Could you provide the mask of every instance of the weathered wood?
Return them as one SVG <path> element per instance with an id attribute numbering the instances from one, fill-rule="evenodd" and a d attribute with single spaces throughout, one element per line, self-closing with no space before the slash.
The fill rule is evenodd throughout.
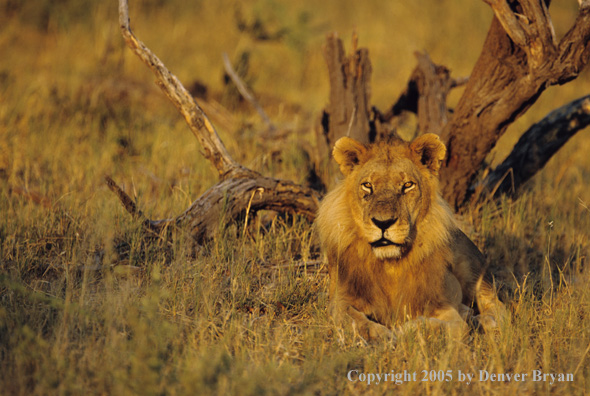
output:
<path id="1" fill-rule="evenodd" d="M 249 178 L 228 178 L 214 185 L 193 202 L 187 210 L 175 218 L 156 220 L 148 219 L 137 207 L 134 201 L 107 175 L 105 179 L 108 186 L 119 198 L 124 208 L 136 219 L 142 221 L 150 231 L 158 232 L 170 227 L 176 227 L 190 234 L 196 242 L 202 243 L 213 238 L 221 226 L 237 219 L 244 219 L 248 216 L 254 215 L 261 210 L 272 210 L 282 213 L 298 214 L 306 217 L 309 221 L 313 221 L 319 202 L 318 194 L 305 187 L 289 181 L 268 178 L 261 176 Z"/>
<path id="2" fill-rule="evenodd" d="M 313 221 L 319 202 L 319 196 L 307 188 L 291 182 L 268 178 L 262 176 L 253 178 L 229 179 L 222 181 L 211 188 L 195 201 L 187 210 L 172 221 L 168 220 L 152 223 L 161 227 L 173 224 L 187 231 L 199 242 L 210 239 L 217 233 L 220 225 L 254 214 L 260 210 L 273 210 L 283 213 L 291 213 L 305 216 L 308 220 Z"/>
<path id="3" fill-rule="evenodd" d="M 105 176 L 105 181 L 110 190 L 117 195 L 121 203 L 126 210 L 130 214 L 135 218 L 143 221 L 147 220 L 141 210 L 138 209 L 136 204 L 134 200 L 122 189 L 118 185 L 109 175 Z"/>
<path id="4" fill-rule="evenodd" d="M 314 218 L 319 200 L 318 194 L 309 188 L 297 185 L 289 181 L 267 178 L 239 164 L 231 157 L 208 118 L 182 84 L 150 50 L 140 41 L 135 36 L 130 29 L 127 0 L 119 0 L 119 15 L 121 31 L 126 43 L 136 54 L 156 75 L 158 84 L 184 117 L 188 125 L 203 147 L 205 156 L 215 167 L 219 174 L 221 181 L 209 189 L 200 197 L 182 214 L 172 219 L 160 220 L 148 220 L 137 207 L 135 203 L 110 177 L 106 178 L 107 185 L 116 194 L 127 211 L 140 220 L 151 230 L 158 230 L 175 225 L 187 230 L 198 243 L 212 237 L 218 230 L 223 217 L 228 222 L 264 209 L 301 214 L 310 219 Z"/>
<path id="5" fill-rule="evenodd" d="M 519 190 L 522 185 L 543 168 L 549 159 L 577 132 L 590 125 L 590 94 L 551 112 L 539 122 L 533 125 L 522 135 L 509 156 L 486 177 L 481 184 L 472 190 L 475 194 L 494 195 L 503 193 L 514 194 Z"/>
<path id="6" fill-rule="evenodd" d="M 510 4 L 505 0 L 483 0 L 491 6 L 494 11 L 496 17 L 506 33 L 515 44 L 526 52 L 528 64 L 531 69 L 536 68 L 545 62 L 546 58 L 554 55 L 557 44 L 553 27 L 547 7 L 548 7 L 549 0 L 525 1 L 520 1 L 516 7 Z"/>
<path id="7" fill-rule="evenodd" d="M 329 103 L 324 113 L 323 120 L 324 127 L 323 131 L 327 146 L 332 147 L 336 140 L 345 135 L 364 143 L 369 143 L 370 94 L 371 96 L 370 81 L 372 71 L 367 48 L 357 49 L 357 38 L 353 36 L 353 46 L 351 56 L 346 56 L 342 42 L 335 33 L 327 36 L 327 40 L 324 49 L 324 56 L 327 64 L 330 83 L 330 96 Z"/>
<path id="8" fill-rule="evenodd" d="M 450 71 L 446 66 L 434 64 L 427 53 L 415 52 L 418 63 L 411 75 L 405 90 L 387 113 L 380 116 L 380 120 L 386 122 L 399 115 L 404 111 L 409 111 L 417 114 L 418 124 L 418 134 L 429 133 L 439 134 L 448 120 L 448 111 L 446 100 L 451 89 L 465 84 L 469 79 L 451 79 Z"/>
<path id="9" fill-rule="evenodd" d="M 466 200 L 468 190 L 487 155 L 510 124 L 527 110 L 549 85 L 562 84 L 575 78 L 586 65 L 590 57 L 590 6 L 583 1 L 573 26 L 556 46 L 552 24 L 544 2 L 536 0 L 523 0 L 513 1 L 508 4 L 506 0 L 486 0 L 491 4 L 495 14 L 482 51 L 474 68 L 469 81 L 451 119 L 442 131 L 441 138 L 446 143 L 448 152 L 445 166 L 441 173 L 441 186 L 444 197 L 457 209 Z"/>
<path id="10" fill-rule="evenodd" d="M 418 101 L 418 130 L 419 134 L 430 133 L 440 134 L 442 128 L 447 122 L 448 109 L 446 103 L 447 96 L 452 86 L 452 80 L 450 76 L 450 72 L 446 67 L 434 64 L 427 53 L 415 53 L 418 60 L 418 65 L 417 69 L 420 74 L 417 78 L 418 90 L 420 93 Z"/>
<path id="11" fill-rule="evenodd" d="M 484 0 L 491 5 L 496 15 L 492 23 L 481 54 L 467 83 L 465 91 L 452 115 L 447 111 L 446 98 L 449 90 L 461 82 L 451 79 L 447 68 L 435 64 L 424 54 L 417 54 L 418 64 L 413 72 L 406 89 L 387 113 L 382 114 L 375 108 L 367 126 L 352 130 L 346 123 L 335 124 L 333 117 L 350 120 L 350 110 L 362 106 L 349 104 L 346 99 L 348 61 L 344 54 L 342 43 L 334 36 L 329 36 L 325 52 L 330 78 L 330 104 L 322 119 L 324 139 L 318 134 L 319 153 L 328 152 L 335 138 L 354 132 L 361 135 L 358 140 L 365 141 L 369 129 L 369 141 L 380 136 L 377 129 L 405 111 L 416 112 L 418 120 L 418 133 L 430 132 L 439 133 L 447 145 L 448 155 L 441 177 L 441 186 L 444 197 L 456 208 L 460 208 L 473 190 L 471 186 L 487 155 L 510 124 L 530 108 L 547 86 L 566 83 L 578 75 L 590 59 L 590 1 L 581 1 L 578 17 L 569 32 L 557 43 L 549 13 L 547 0 Z"/>

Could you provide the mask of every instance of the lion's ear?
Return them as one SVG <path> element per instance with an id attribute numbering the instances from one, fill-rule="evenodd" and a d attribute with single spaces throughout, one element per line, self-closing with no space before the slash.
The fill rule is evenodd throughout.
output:
<path id="1" fill-rule="evenodd" d="M 366 151 L 366 147 L 361 143 L 349 137 L 343 137 L 336 141 L 333 151 L 333 156 L 336 162 L 339 164 L 341 172 L 346 176 L 360 163 L 361 158 Z"/>
<path id="2" fill-rule="evenodd" d="M 433 174 L 438 175 L 438 172 L 441 166 L 441 161 L 444 160 L 446 153 L 446 148 L 437 135 L 432 133 L 428 133 L 421 136 L 412 141 L 409 148 L 417 155 L 419 161 L 429 169 Z"/>

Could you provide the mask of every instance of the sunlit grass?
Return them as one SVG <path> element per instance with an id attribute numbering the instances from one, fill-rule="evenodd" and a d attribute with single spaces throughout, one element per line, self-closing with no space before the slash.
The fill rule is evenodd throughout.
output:
<path id="1" fill-rule="evenodd" d="M 0 394 L 311 394 L 370 393 L 432 394 L 587 393 L 590 388 L 588 258 L 590 251 L 590 179 L 587 131 L 579 132 L 534 179 L 517 201 L 506 199 L 469 210 L 462 216 L 468 232 L 486 254 L 498 277 L 509 283 L 509 306 L 514 319 L 493 334 L 475 334 L 463 342 L 451 341 L 433 331 L 406 335 L 395 347 L 389 344 L 364 345 L 349 329 L 337 329 L 326 314 L 327 278 L 318 261 L 317 245 L 310 225 L 303 220 L 261 215 L 245 229 L 242 224 L 231 226 L 200 248 L 179 230 L 160 238 L 147 237 L 104 184 L 103 176 L 108 173 L 130 193 L 150 218 L 166 218 L 180 213 L 217 179 L 181 117 L 153 83 L 153 75 L 122 45 L 114 2 L 39 2 L 3 4 L 0 16 L 0 276 Z M 338 30 L 348 50 L 354 29 L 360 36 L 360 45 L 368 47 L 373 65 L 373 102 L 383 110 L 401 93 L 415 63 L 412 52 L 427 49 L 434 61 L 449 66 L 455 76 L 467 76 L 480 50 L 492 13 L 483 2 L 461 1 L 453 4 L 437 1 L 397 2 L 283 2 L 270 0 L 195 2 L 131 1 L 132 25 L 139 37 L 188 85 L 197 80 L 207 85 L 212 98 L 223 103 L 222 51 L 237 59 L 244 51 L 250 54 L 249 82 L 274 122 L 295 131 L 278 146 L 258 138 L 263 125 L 246 104 L 215 124 L 234 158 L 266 175 L 304 182 L 307 150 L 313 143 L 313 128 L 327 100 L 328 82 L 321 49 L 326 33 Z M 549 89 L 525 116 L 518 120 L 498 145 L 493 161 L 500 161 L 523 130 L 554 108 L 587 93 L 589 72 L 563 87 Z M 482 370 L 498 373 L 575 373 L 574 383 L 474 381 L 470 386 L 457 381 L 458 370 L 475 374 Z M 347 373 L 354 369 L 361 373 L 415 372 L 419 381 L 423 370 L 453 370 L 453 381 L 368 384 L 348 381 Z M 237 11 L 250 24 L 258 17 L 270 33 L 286 29 L 281 41 L 258 41 L 237 28 Z M 552 5 L 558 35 L 563 34 L 576 12 L 575 3 Z M 459 91 L 451 95 L 451 104 L 458 99 Z"/>

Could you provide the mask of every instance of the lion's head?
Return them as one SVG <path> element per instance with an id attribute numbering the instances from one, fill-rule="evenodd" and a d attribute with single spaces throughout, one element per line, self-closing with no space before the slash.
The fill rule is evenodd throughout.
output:
<path id="1" fill-rule="evenodd" d="M 435 134 L 426 134 L 409 143 L 396 139 L 377 144 L 365 145 L 346 137 L 337 140 L 332 154 L 346 178 L 343 187 L 347 206 L 358 234 L 369 247 L 377 259 L 399 259 L 408 254 L 416 243 L 429 244 L 425 241 L 417 241 L 418 224 L 428 222 L 427 216 L 433 206 L 437 208 L 438 170 L 447 150 L 444 145 Z M 420 226 L 429 228 L 429 223 Z"/>

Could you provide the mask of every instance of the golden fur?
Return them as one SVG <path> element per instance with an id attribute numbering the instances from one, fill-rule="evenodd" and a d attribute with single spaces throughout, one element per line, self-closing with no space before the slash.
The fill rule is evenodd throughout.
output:
<path id="1" fill-rule="evenodd" d="M 494 326 L 495 317 L 503 312 L 503 306 L 498 300 L 489 282 L 483 279 L 484 262 L 480 252 L 458 227 L 451 210 L 438 192 L 438 170 L 447 150 L 435 134 L 426 134 L 409 143 L 395 138 L 377 144 L 365 145 L 346 137 L 336 141 L 333 154 L 345 178 L 321 203 L 316 223 L 322 246 L 327 256 L 329 266 L 331 311 L 336 318 L 350 317 L 359 333 L 368 339 L 395 335 L 390 331 L 416 324 L 415 319 L 422 318 L 437 324 L 447 324 L 463 333 L 465 321 L 472 311 L 472 306 L 480 312 L 479 321 L 485 326 Z"/>

